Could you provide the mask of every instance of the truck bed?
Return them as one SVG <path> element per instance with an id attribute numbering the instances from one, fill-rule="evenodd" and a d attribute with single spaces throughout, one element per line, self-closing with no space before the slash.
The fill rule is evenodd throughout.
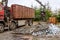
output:
<path id="1" fill-rule="evenodd" d="M 34 9 L 27 7 L 21 5 L 13 4 L 11 7 L 11 14 L 14 19 L 18 19 L 29 18 L 34 18 L 35 16 L 35 14 Z"/>

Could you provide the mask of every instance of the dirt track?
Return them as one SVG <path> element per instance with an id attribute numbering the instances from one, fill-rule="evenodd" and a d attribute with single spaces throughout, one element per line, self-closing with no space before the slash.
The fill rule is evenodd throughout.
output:
<path id="1" fill-rule="evenodd" d="M 2 33 L 0 33 L 0 40 L 12 40 L 12 35 L 10 34 L 12 31 L 7 32 L 9 31 Z"/>

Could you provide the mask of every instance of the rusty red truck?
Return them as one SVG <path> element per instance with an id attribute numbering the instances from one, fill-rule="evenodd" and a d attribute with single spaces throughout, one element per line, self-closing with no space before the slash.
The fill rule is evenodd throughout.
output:
<path id="1" fill-rule="evenodd" d="M 24 24 L 28 24 L 30 27 L 33 23 L 33 19 L 35 16 L 34 10 L 35 9 L 24 6 L 16 4 L 12 4 L 10 8 L 9 6 L 8 8 L 7 3 L 8 0 L 7 0 L 0 2 L 0 32 L 3 32 L 5 28 L 6 29 L 10 29 L 10 30 L 14 29 L 18 26 L 18 22 L 21 20 L 28 20 L 24 22 L 26 23 Z M 5 1 L 5 6 L 4 4 Z M 21 24 L 21 23 L 20 22 L 20 24 Z"/>

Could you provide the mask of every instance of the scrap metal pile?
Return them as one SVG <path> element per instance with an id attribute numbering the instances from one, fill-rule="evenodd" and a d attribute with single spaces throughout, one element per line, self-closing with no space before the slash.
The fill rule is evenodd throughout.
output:
<path id="1" fill-rule="evenodd" d="M 19 28 L 13 31 L 13 33 L 18 34 L 20 34 L 29 35 L 27 34 L 37 36 L 46 35 L 50 35 L 48 34 L 52 35 L 50 34 L 55 35 L 60 34 L 60 27 L 59 29 L 56 25 L 52 24 L 48 24 L 44 22 L 40 22 L 42 23 L 38 23 L 37 25 L 27 26 Z"/>
<path id="2" fill-rule="evenodd" d="M 13 33 L 20 34 L 26 34 L 36 35 L 40 35 L 45 34 L 46 35 L 48 31 L 47 31 L 49 27 L 48 27 L 47 23 L 42 23 L 44 22 L 40 23 L 36 24 L 38 25 L 28 26 L 22 27 L 17 29 L 13 31 Z M 35 33 L 36 34 L 34 34 L 34 33 Z"/>

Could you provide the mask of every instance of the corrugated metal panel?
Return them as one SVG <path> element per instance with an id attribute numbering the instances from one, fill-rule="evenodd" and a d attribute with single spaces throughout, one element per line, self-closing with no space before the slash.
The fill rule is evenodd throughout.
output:
<path id="1" fill-rule="evenodd" d="M 13 5 L 11 6 L 12 12 L 12 14 L 14 19 L 17 18 L 34 18 L 34 10 L 32 8 L 24 7 L 26 6 L 17 5 Z"/>

